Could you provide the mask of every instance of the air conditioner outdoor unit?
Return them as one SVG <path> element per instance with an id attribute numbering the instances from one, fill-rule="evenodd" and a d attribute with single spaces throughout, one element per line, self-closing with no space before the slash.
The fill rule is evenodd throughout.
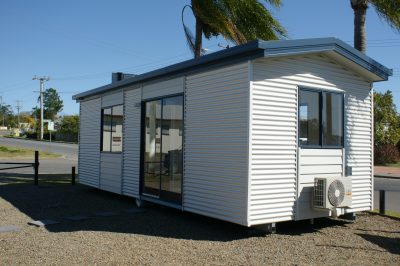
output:
<path id="1" fill-rule="evenodd" d="M 313 201 L 313 207 L 317 209 L 333 209 L 343 207 L 350 207 L 352 203 L 352 181 L 350 177 L 327 177 L 323 178 L 314 178 Z"/>

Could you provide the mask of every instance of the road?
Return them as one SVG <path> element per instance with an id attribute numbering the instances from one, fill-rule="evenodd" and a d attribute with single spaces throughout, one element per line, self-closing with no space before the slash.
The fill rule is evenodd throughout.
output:
<path id="1" fill-rule="evenodd" d="M 75 160 L 77 160 L 78 150 L 78 144 L 72 144 L 51 142 L 46 142 L 29 140 L 9 138 L 0 137 L 0 145 L 12 146 L 41 151 L 45 151 L 53 153 L 60 154 L 65 158 Z"/>
<path id="2" fill-rule="evenodd" d="M 52 143 L 46 142 L 28 140 L 20 139 L 16 139 L 0 137 L 0 145 L 18 147 L 35 150 L 42 151 L 50 152 L 52 153 L 61 154 L 63 158 L 45 159 L 40 159 L 39 174 L 62 174 L 71 173 L 71 166 L 77 166 L 78 150 L 78 144 L 57 143 L 53 142 Z M 8 170 L 4 170 L 0 172 L 0 173 L 33 173 L 33 168 L 21 168 L 23 169 Z M 34 160 L 26 159 L 9 159 L 5 158 L 0 160 L 0 162 L 10 161 L 15 162 L 30 162 Z M 0 166 L 4 168 L 4 165 Z"/>
<path id="3" fill-rule="evenodd" d="M 386 192 L 386 209 L 392 211 L 400 212 L 400 179 L 380 178 L 375 178 L 374 187 L 375 192 L 374 193 L 374 209 L 379 209 L 379 190 L 385 190 Z"/>

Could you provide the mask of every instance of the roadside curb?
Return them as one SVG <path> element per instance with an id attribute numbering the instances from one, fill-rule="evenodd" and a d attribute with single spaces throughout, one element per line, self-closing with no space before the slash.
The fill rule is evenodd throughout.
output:
<path id="1" fill-rule="evenodd" d="M 400 176 L 396 176 L 387 174 L 375 174 L 374 177 L 376 178 L 380 178 L 395 179 L 400 179 Z"/>

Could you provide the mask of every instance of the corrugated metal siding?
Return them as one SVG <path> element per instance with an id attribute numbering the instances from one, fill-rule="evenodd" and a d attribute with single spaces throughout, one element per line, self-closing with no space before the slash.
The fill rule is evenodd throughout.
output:
<path id="1" fill-rule="evenodd" d="M 79 160 L 79 179 L 80 183 L 98 188 L 99 188 L 100 155 L 100 138 L 101 104 L 101 98 L 100 98 L 88 101 L 84 101 L 80 103 L 80 127 Z"/>
<path id="2" fill-rule="evenodd" d="M 139 195 L 140 162 L 140 157 L 141 111 L 141 88 L 130 90 L 125 92 L 124 112 L 124 129 L 123 168 L 123 194 L 129 196 L 138 197 Z"/>
<path id="3" fill-rule="evenodd" d="M 185 102 L 184 155 L 184 163 L 183 206 L 184 210 L 240 224 L 247 225 L 248 146 L 249 100 L 248 64 L 241 64 L 189 76 L 186 81 Z"/>
<path id="4" fill-rule="evenodd" d="M 102 97 L 102 107 L 105 108 L 103 107 L 118 105 L 123 104 L 123 91 L 115 93 L 104 95 Z"/>
<path id="5" fill-rule="evenodd" d="M 345 100 L 346 105 L 345 112 L 347 113 L 346 118 L 345 136 L 346 154 L 346 159 L 347 165 L 352 167 L 352 189 L 353 193 L 352 202 L 352 207 L 351 211 L 356 211 L 371 210 L 373 206 L 372 200 L 373 194 L 372 195 L 373 181 L 372 174 L 373 160 L 372 119 L 373 108 L 372 107 L 371 94 L 367 88 L 363 89 L 363 86 L 354 86 L 351 94 Z"/>
<path id="6" fill-rule="evenodd" d="M 121 174 L 122 168 L 121 170 L 122 164 L 122 153 L 106 153 L 102 152 L 101 155 L 100 181 L 100 188 L 104 190 L 116 193 L 121 194 L 121 189 L 122 179 Z"/>
<path id="7" fill-rule="evenodd" d="M 329 211 L 322 211 L 320 210 L 316 211 L 312 209 L 312 192 L 314 184 L 314 177 L 339 177 L 343 176 L 343 149 L 299 149 L 299 164 L 298 197 L 296 207 L 296 220 L 315 218 L 329 215 Z"/>
<path id="8" fill-rule="evenodd" d="M 177 78 L 150 84 L 145 84 L 143 87 L 143 93 L 142 98 L 143 100 L 169 95 L 180 93 L 182 93 L 184 89 L 184 77 L 179 77 L 181 78 Z"/>
<path id="9" fill-rule="evenodd" d="M 254 61 L 254 79 L 252 87 L 252 149 L 251 154 L 252 162 L 250 186 L 251 186 L 249 219 L 251 224 L 264 223 L 293 219 L 295 215 L 296 187 L 303 182 L 297 179 L 297 88 L 299 86 L 345 92 L 345 137 L 346 159 L 349 165 L 353 167 L 353 206 L 360 210 L 370 208 L 372 199 L 371 186 L 372 175 L 371 120 L 370 83 L 324 56 L 311 55 L 277 59 L 259 59 Z"/>
<path id="10" fill-rule="evenodd" d="M 253 79 L 251 89 L 252 105 L 251 112 L 251 149 L 250 154 L 251 158 L 249 203 L 249 221 L 251 225 L 275 222 L 293 219 L 296 194 L 296 155 L 297 141 L 296 137 L 297 115 L 297 90 L 296 85 L 284 84 L 279 78 L 282 73 L 274 71 L 274 63 L 261 60 L 253 63 Z"/>

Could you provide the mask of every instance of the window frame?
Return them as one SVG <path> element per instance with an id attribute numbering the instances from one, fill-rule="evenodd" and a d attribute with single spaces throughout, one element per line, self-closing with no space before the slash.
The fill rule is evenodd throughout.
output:
<path id="1" fill-rule="evenodd" d="M 345 93 L 343 92 L 339 92 L 321 89 L 302 87 L 298 87 L 298 93 L 297 122 L 298 126 L 297 131 L 298 129 L 297 139 L 298 147 L 305 149 L 340 149 L 344 148 L 345 142 L 344 144 L 345 119 L 344 121 L 345 115 L 345 101 L 344 103 Z M 305 91 L 318 93 L 319 101 L 319 139 L 320 145 L 305 145 L 300 143 L 300 106 L 301 108 L 300 99 L 300 91 Z M 324 101 L 327 93 L 335 94 L 341 96 L 342 102 L 342 126 L 341 145 L 324 145 L 323 119 L 324 105 Z"/>
<path id="2" fill-rule="evenodd" d="M 101 108 L 101 123 L 100 130 L 101 128 L 100 145 L 100 152 L 103 153 L 109 153 L 118 154 L 123 152 L 123 148 L 124 130 L 124 114 L 125 116 L 124 109 L 124 104 L 114 104 L 116 105 L 112 105 L 104 107 Z M 122 106 L 122 137 L 121 135 L 122 144 L 121 151 L 112 151 L 112 137 L 113 129 L 112 131 L 113 125 L 113 108 L 117 106 Z M 103 149 L 103 145 L 104 135 L 103 137 L 104 129 L 104 110 L 106 109 L 111 109 L 111 120 L 110 127 L 111 125 L 110 136 L 110 151 L 104 151 Z"/>

